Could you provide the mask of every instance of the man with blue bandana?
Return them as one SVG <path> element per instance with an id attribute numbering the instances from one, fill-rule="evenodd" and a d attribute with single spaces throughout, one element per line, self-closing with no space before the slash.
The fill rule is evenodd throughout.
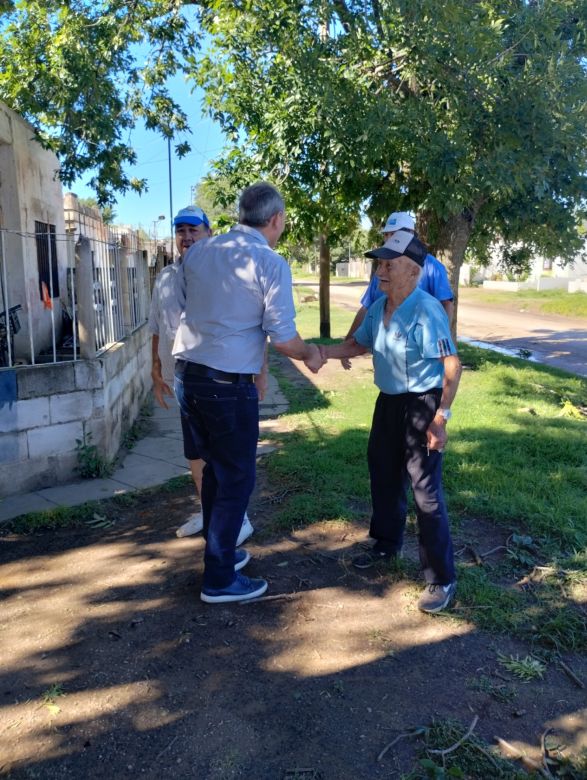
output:
<path id="1" fill-rule="evenodd" d="M 174 219 L 175 239 L 178 256 L 173 264 L 166 266 L 157 276 L 153 289 L 149 321 L 149 325 L 152 335 L 152 371 L 153 391 L 158 404 L 164 408 L 168 408 L 165 397 L 173 397 L 174 371 L 174 361 L 172 351 L 176 330 L 171 312 L 175 309 L 175 288 L 177 272 L 188 249 L 195 243 L 212 235 L 208 218 L 204 211 L 197 206 L 191 205 L 180 210 Z M 183 414 L 181 418 L 184 447 L 184 454 L 189 463 L 192 477 L 198 496 L 201 496 L 202 484 L 202 473 L 205 464 L 200 455 Z M 199 533 L 203 528 L 203 517 L 201 512 L 196 512 L 176 532 L 179 538 Z M 243 522 L 237 544 L 242 544 L 253 532 L 253 528 L 245 511 Z M 267 365 L 263 365 L 263 371 L 267 372 Z"/>
<path id="2" fill-rule="evenodd" d="M 346 359 L 371 351 L 373 355 L 374 381 L 380 391 L 375 407 L 368 447 L 368 462 L 371 486 L 372 508 L 370 535 L 376 541 L 371 549 L 352 560 L 355 567 L 363 569 L 401 554 L 407 511 L 407 487 L 411 484 L 417 514 L 420 562 L 427 585 L 418 603 L 423 612 L 436 613 L 446 608 L 454 596 L 456 581 L 452 543 L 442 485 L 442 454 L 447 441 L 446 425 L 451 415 L 450 408 L 459 384 L 461 369 L 444 309 L 438 301 L 417 286 L 428 250 L 410 231 L 399 230 L 383 246 L 365 254 L 378 260 L 377 277 L 384 295 L 371 305 L 362 323 L 352 338 L 338 345 L 320 347 L 324 358 Z"/>

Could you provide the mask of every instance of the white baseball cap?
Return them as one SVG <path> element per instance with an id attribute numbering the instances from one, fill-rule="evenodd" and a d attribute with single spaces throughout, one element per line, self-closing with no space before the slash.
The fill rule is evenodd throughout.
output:
<path id="1" fill-rule="evenodd" d="M 415 219 L 407 212 L 394 212 L 390 214 L 384 227 L 382 228 L 381 233 L 385 233 L 394 232 L 402 229 L 415 230 Z"/>

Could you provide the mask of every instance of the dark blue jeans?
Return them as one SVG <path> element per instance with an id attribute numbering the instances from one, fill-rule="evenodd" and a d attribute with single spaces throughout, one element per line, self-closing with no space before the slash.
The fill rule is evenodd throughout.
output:
<path id="1" fill-rule="evenodd" d="M 206 539 L 204 581 L 204 587 L 218 588 L 230 585 L 235 579 L 234 567 L 236 542 L 255 481 L 256 455 L 259 427 L 257 390 L 253 383 L 244 381 L 232 383 L 190 374 L 189 362 L 178 362 L 176 366 L 175 391 L 181 411 L 190 430 L 198 451 L 206 463 L 203 473 L 202 500 L 204 535 Z"/>
<path id="2" fill-rule="evenodd" d="M 420 563 L 427 583 L 445 585 L 455 580 L 453 550 L 445 501 L 442 486 L 442 452 L 427 450 L 426 432 L 434 416 L 440 400 L 441 390 L 434 390 L 423 394 L 408 393 L 396 395 L 380 393 L 376 403 L 368 447 L 368 462 L 371 482 L 372 512 L 370 536 L 376 539 L 378 547 L 393 553 L 399 552 L 402 546 L 407 512 L 407 487 L 411 484 L 417 513 Z"/>

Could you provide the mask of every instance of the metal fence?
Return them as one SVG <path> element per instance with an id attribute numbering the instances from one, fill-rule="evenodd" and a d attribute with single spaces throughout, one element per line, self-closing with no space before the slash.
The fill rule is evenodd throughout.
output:
<path id="1" fill-rule="evenodd" d="M 84 235 L 77 226 L 65 234 L 56 234 L 54 226 L 36 221 L 34 234 L 0 228 L 0 368 L 26 364 L 51 363 L 96 356 L 140 327 L 147 320 L 150 297 L 149 271 L 147 257 L 136 234 L 108 229 L 102 225 L 99 235 Z M 87 342 L 80 345 L 80 318 L 85 316 L 85 321 L 93 323 L 89 331 L 82 329 L 81 337 Z M 87 251 L 81 253 L 80 246 L 85 246 Z"/>

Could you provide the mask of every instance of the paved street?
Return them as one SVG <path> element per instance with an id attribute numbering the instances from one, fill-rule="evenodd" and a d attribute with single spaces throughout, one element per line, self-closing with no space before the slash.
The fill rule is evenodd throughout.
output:
<path id="1" fill-rule="evenodd" d="M 458 327 L 459 338 L 487 343 L 511 350 L 516 356 L 521 349 L 531 352 L 531 358 L 539 362 L 569 371 L 587 377 L 587 322 L 583 319 L 575 319 L 553 315 L 539 315 L 529 312 L 519 312 L 472 302 L 472 292 L 463 287 L 459 292 Z M 357 310 L 366 282 L 331 284 L 331 301 L 335 304 L 351 310 Z M 307 287 L 317 291 L 317 284 L 303 283 Z"/>

